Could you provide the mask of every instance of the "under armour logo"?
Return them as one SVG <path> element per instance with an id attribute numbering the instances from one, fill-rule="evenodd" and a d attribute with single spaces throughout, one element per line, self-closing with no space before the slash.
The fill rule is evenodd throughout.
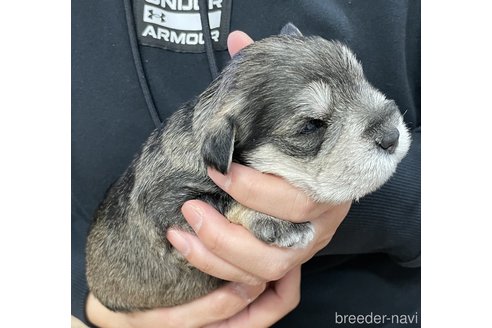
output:
<path id="1" fill-rule="evenodd" d="M 156 17 L 161 19 L 161 22 L 165 22 L 165 17 L 164 13 L 158 14 L 154 14 L 154 12 L 152 9 L 148 11 L 148 17 L 149 19 L 156 18 Z"/>

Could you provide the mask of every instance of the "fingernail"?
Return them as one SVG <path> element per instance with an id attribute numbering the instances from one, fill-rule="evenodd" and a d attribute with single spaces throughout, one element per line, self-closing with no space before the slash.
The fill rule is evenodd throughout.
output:
<path id="1" fill-rule="evenodd" d="M 192 215 L 188 215 L 186 218 L 188 222 L 195 232 L 199 231 L 201 227 L 203 219 L 203 213 L 202 209 L 192 203 L 188 203 L 187 206 L 189 206 L 193 213 Z"/>
<path id="2" fill-rule="evenodd" d="M 172 245 L 184 256 L 186 257 L 189 253 L 190 252 L 190 248 L 185 236 L 180 232 L 176 230 L 169 230 L 167 234 L 167 236 Z"/>
<path id="3" fill-rule="evenodd" d="M 210 178 L 214 181 L 214 183 L 218 185 L 221 189 L 226 190 L 228 189 L 231 183 L 231 178 L 229 174 L 224 175 L 217 171 L 211 168 L 208 168 L 208 174 Z"/>

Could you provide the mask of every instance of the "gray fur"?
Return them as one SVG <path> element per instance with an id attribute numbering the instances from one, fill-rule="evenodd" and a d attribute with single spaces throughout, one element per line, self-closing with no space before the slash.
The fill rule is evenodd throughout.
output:
<path id="1" fill-rule="evenodd" d="M 280 34 L 281 35 L 300 36 L 302 36 L 302 34 L 298 28 L 293 24 L 290 22 L 289 22 L 281 29 Z"/>
<path id="2" fill-rule="evenodd" d="M 216 186 L 207 176 L 205 167 L 210 166 L 226 173 L 232 160 L 282 177 L 305 192 L 316 201 L 338 203 L 359 198 L 377 189 L 390 177 L 409 148 L 410 138 L 398 108 L 365 80 L 361 66 L 349 49 L 340 43 L 327 41 L 319 37 L 304 37 L 296 33 L 292 35 L 273 36 L 248 46 L 235 56 L 221 74 L 199 97 L 196 102 L 185 105 L 171 117 L 164 128 L 153 132 L 124 175 L 111 187 L 96 213 L 87 242 L 87 277 L 90 289 L 105 306 L 116 311 L 135 311 L 186 303 L 215 289 L 224 282 L 199 271 L 187 263 L 170 245 L 165 236 L 169 226 L 192 232 L 179 210 L 183 203 L 191 199 L 201 199 L 211 204 L 232 221 L 243 225 L 259 238 L 271 244 L 288 247 L 303 247 L 314 238 L 314 230 L 310 223 L 293 224 L 244 208 Z M 384 136 L 397 128 L 401 137 L 390 153 L 379 146 Z"/>
<path id="3" fill-rule="evenodd" d="M 278 219 L 277 218 L 260 213 L 258 213 L 256 217 L 253 218 L 250 229 L 258 239 L 262 240 L 270 244 L 282 247 L 305 248 L 314 237 L 314 227 L 310 222 L 300 223 L 294 223 Z"/>

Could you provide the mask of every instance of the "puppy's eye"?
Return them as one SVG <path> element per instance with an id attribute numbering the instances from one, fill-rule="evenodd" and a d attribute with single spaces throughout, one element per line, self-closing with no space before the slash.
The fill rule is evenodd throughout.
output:
<path id="1" fill-rule="evenodd" d="M 313 119 L 307 122 L 306 122 L 302 129 L 301 128 L 300 134 L 309 134 L 313 133 L 326 126 L 325 122 L 321 120 L 317 119 Z"/>

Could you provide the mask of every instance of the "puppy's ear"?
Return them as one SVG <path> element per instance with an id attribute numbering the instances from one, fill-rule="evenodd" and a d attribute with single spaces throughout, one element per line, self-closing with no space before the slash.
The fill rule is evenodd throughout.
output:
<path id="1" fill-rule="evenodd" d="M 300 31 L 295 25 L 290 22 L 289 22 L 281 29 L 280 34 L 281 35 L 299 36 L 300 37 L 304 35 L 300 32 Z"/>
<path id="2" fill-rule="evenodd" d="M 211 128 L 205 138 L 201 151 L 202 156 L 206 165 L 215 169 L 224 174 L 228 172 L 232 161 L 232 157 L 234 149 L 235 136 L 236 132 L 235 126 L 232 119 L 225 119 L 214 129 Z"/>

